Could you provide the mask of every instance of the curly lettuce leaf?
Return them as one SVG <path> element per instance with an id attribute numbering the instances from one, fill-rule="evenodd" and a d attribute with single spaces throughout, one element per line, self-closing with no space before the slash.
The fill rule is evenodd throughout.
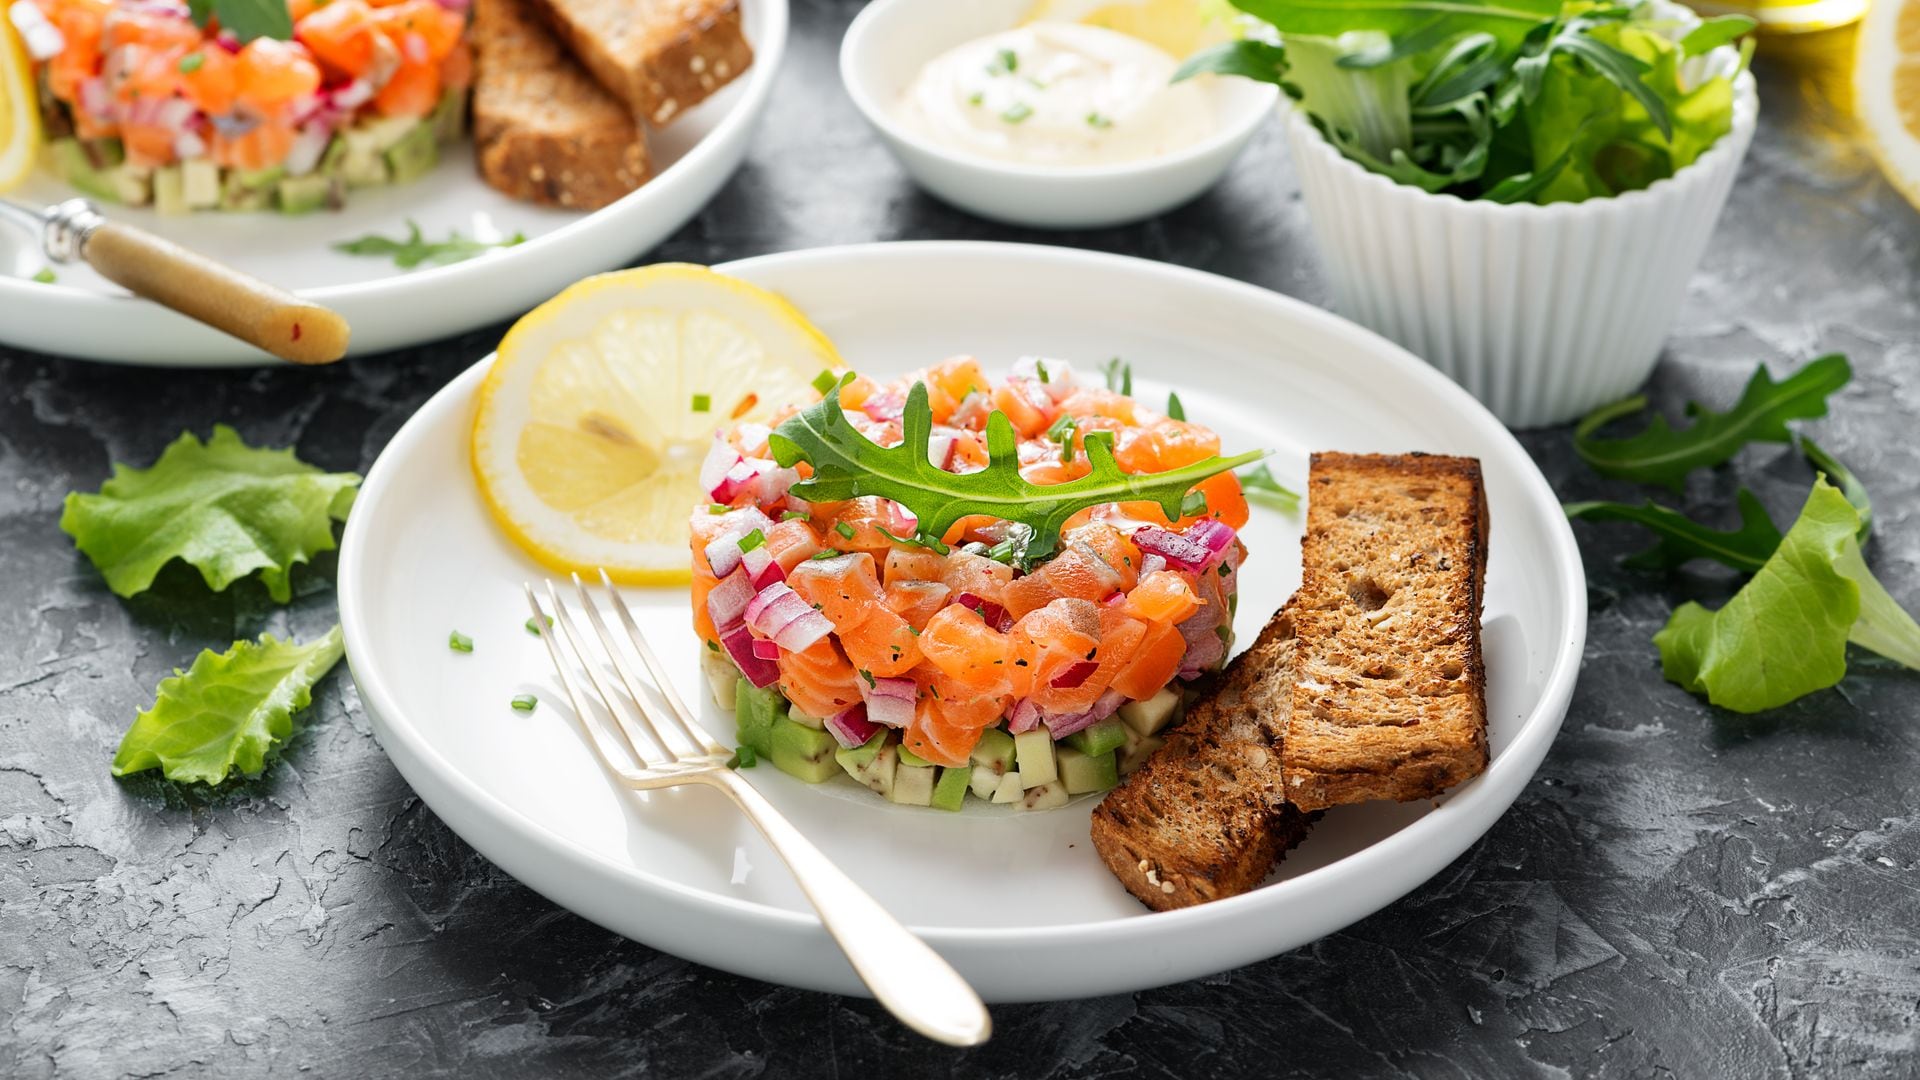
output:
<path id="1" fill-rule="evenodd" d="M 336 626 L 321 638 L 304 645 L 263 634 L 257 643 L 241 641 L 221 655 L 205 649 L 185 673 L 179 671 L 159 684 L 154 705 L 140 714 L 122 739 L 112 763 L 112 775 L 123 776 L 157 767 L 169 781 L 218 784 L 235 771 L 251 776 L 262 770 L 268 753 L 292 735 L 294 714 L 310 705 L 312 687 L 340 660 L 344 650 L 341 628 Z"/>
<path id="2" fill-rule="evenodd" d="M 1915 669 L 1920 669 L 1920 625 L 1890 596 L 1865 565 L 1858 542 L 1860 518 L 1847 497 L 1823 478 L 1818 479 L 1799 517 L 1774 554 L 1739 592 L 1717 612 L 1691 602 L 1677 609 L 1654 641 L 1661 654 L 1664 676 L 1719 706 L 1747 714 L 1773 708 L 1838 683 L 1847 670 L 1846 648 L 1849 641 Z"/>
<path id="3" fill-rule="evenodd" d="M 293 566 L 335 547 L 333 523 L 346 519 L 361 478 L 355 473 L 328 473 L 298 460 L 291 451 L 248 447 L 233 428 L 218 424 L 205 444 L 188 431 L 167 447 L 153 467 L 142 470 L 119 464 L 98 493 L 69 493 L 60 523 L 120 597 L 131 597 L 148 589 L 163 566 L 177 557 L 196 567 L 209 587 L 217 592 L 257 570 L 273 599 L 284 604 L 291 596 L 289 577 Z"/>
<path id="4" fill-rule="evenodd" d="M 1828 397 L 1851 381 L 1851 369 L 1845 355 L 1833 354 L 1815 360 L 1784 380 L 1775 382 L 1764 366 L 1758 367 L 1732 410 L 1718 414 L 1691 402 L 1687 410 L 1694 422 L 1685 428 L 1674 430 L 1663 417 L 1655 416 L 1643 432 L 1623 439 L 1599 439 L 1594 433 L 1613 420 L 1644 410 L 1647 401 L 1642 395 L 1594 411 L 1577 426 L 1574 439 L 1576 452 L 1595 470 L 1612 477 L 1680 489 L 1691 470 L 1723 464 L 1750 442 L 1789 442 L 1792 438 L 1787 422 L 1826 416 Z"/>
<path id="5" fill-rule="evenodd" d="M 921 534 L 940 538 L 963 517 L 982 515 L 1028 525 L 1034 532 L 1024 556 L 1037 560 L 1052 553 L 1065 522 L 1081 509 L 1109 502 L 1150 501 L 1158 503 L 1170 521 L 1180 519 L 1187 494 L 1200 481 L 1265 457 L 1264 450 L 1224 458 L 1217 455 L 1167 472 L 1135 475 L 1123 472 L 1114 459 L 1110 433 L 1090 432 L 1083 445 L 1091 471 L 1079 479 L 1056 485 L 1034 485 L 1020 475 L 1016 432 L 1003 412 L 991 413 L 986 427 L 988 466 L 963 475 L 939 469 L 930 462 L 931 411 L 925 383 L 916 383 L 909 393 L 902 419 L 903 442 L 887 449 L 876 445 L 845 417 L 837 391 L 828 390 L 821 401 L 784 421 L 768 438 L 774 459 L 785 468 L 807 461 L 814 475 L 794 485 L 792 494 L 809 502 L 836 501 L 865 496 L 886 497 L 915 514 Z"/>
<path id="6" fill-rule="evenodd" d="M 1746 573 L 1758 572 L 1778 547 L 1783 537 L 1753 493 L 1744 487 L 1736 494 L 1742 524 L 1734 530 L 1717 530 L 1697 522 L 1683 514 L 1647 499 L 1641 505 L 1600 501 L 1569 503 L 1562 508 L 1569 518 L 1639 523 L 1658 537 L 1656 546 L 1622 560 L 1629 569 L 1671 570 L 1697 559 L 1707 559 Z"/>

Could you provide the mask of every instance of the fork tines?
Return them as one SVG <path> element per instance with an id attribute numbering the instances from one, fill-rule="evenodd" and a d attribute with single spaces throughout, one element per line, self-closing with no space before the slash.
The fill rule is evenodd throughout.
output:
<path id="1" fill-rule="evenodd" d="M 599 604 L 576 573 L 571 576 L 578 604 L 601 647 L 595 651 L 552 580 L 544 582 L 550 610 L 544 612 L 530 582 L 523 588 L 565 694 L 595 747 L 610 767 L 624 774 L 626 755 L 604 742 L 600 726 L 592 721 L 576 676 L 583 672 L 601 707 L 620 730 L 633 757 L 642 768 L 666 771 L 679 767 L 710 767 L 728 751 L 705 734 L 673 686 L 662 664 L 643 636 L 630 610 L 604 570 L 599 571 L 606 601 L 625 629 L 628 648 L 624 650 L 602 616 Z M 637 655 L 651 678 L 643 680 L 629 660 L 628 652 Z M 570 666 L 560 642 L 564 636 L 577 662 Z M 608 665 L 619 681 L 619 690 L 611 686 L 605 676 Z M 548 614 L 559 635 L 543 624 Z"/>

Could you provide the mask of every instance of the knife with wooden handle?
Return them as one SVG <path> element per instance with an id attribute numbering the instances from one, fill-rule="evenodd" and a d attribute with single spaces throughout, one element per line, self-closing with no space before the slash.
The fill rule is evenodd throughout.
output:
<path id="1" fill-rule="evenodd" d="M 72 199 L 37 213 L 14 204 L 0 203 L 13 219 L 27 217 L 40 226 L 46 255 L 57 262 L 85 261 L 104 277 L 132 291 L 290 362 L 309 365 L 335 362 L 345 355 L 351 331 L 339 314 L 225 266 L 160 237 L 124 223 L 108 221 L 85 199 Z"/>

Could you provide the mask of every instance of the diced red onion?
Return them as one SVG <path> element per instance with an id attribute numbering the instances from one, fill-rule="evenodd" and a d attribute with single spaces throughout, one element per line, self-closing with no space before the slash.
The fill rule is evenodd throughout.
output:
<path id="1" fill-rule="evenodd" d="M 288 153 L 285 166 L 289 174 L 297 176 L 309 173 L 318 165 L 331 140 L 331 133 L 326 127 L 319 125 L 309 125 L 299 131 Z"/>
<path id="2" fill-rule="evenodd" d="M 376 87 L 366 78 L 357 78 L 331 92 L 331 104 L 337 108 L 349 110 L 355 109 L 371 100 L 376 94 Z"/>
<path id="3" fill-rule="evenodd" d="M 1007 613 L 1002 606 L 970 592 L 962 592 L 956 600 L 960 606 L 976 610 L 988 626 L 999 628 Z"/>
<path id="4" fill-rule="evenodd" d="M 732 467 L 743 459 L 741 455 L 721 436 L 716 434 L 708 453 L 701 464 L 698 476 L 699 487 L 712 498 L 718 499 L 718 490 Z"/>
<path id="5" fill-rule="evenodd" d="M 986 395 L 979 391 L 970 391 L 956 407 L 950 418 L 950 423 L 955 426 L 965 428 L 972 427 L 975 420 L 984 421 L 991 408 Z"/>
<path id="6" fill-rule="evenodd" d="M 900 420 L 904 412 L 906 396 L 903 392 L 890 389 L 877 393 L 870 397 L 862 404 L 861 409 L 871 420 L 882 423 Z"/>
<path id="7" fill-rule="evenodd" d="M 1155 526 L 1144 526 L 1133 533 L 1133 541 L 1144 553 L 1161 556 L 1170 566 L 1193 573 L 1200 573 L 1210 569 L 1222 561 L 1235 536 L 1234 530 L 1223 523 L 1211 518 L 1199 521 L 1184 533 L 1177 533 Z"/>
<path id="8" fill-rule="evenodd" d="M 1126 700 L 1125 696 L 1117 691 L 1109 689 L 1087 711 L 1067 716 L 1052 716 L 1044 718 L 1053 739 L 1059 740 L 1093 725 L 1113 715 Z"/>
<path id="9" fill-rule="evenodd" d="M 780 670 L 773 661 L 757 655 L 754 648 L 755 640 L 747 627 L 743 624 L 733 626 L 722 632 L 721 643 L 742 674 L 757 688 L 763 688 L 777 682 Z"/>
<path id="10" fill-rule="evenodd" d="M 778 660 L 783 652 L 777 643 L 769 640 L 755 638 L 752 643 L 752 650 L 755 656 L 764 660 Z"/>
<path id="11" fill-rule="evenodd" d="M 747 624 L 762 635 L 773 639 L 781 648 L 796 652 L 803 651 L 834 630 L 833 623 L 804 600 L 783 582 L 775 582 L 760 591 L 747 606 L 745 616 Z"/>
<path id="12" fill-rule="evenodd" d="M 424 36 L 416 31 L 410 31 L 403 34 L 399 43 L 404 57 L 409 61 L 417 65 L 423 65 L 429 62 L 431 58 L 430 51 Z"/>
<path id="13" fill-rule="evenodd" d="M 1068 361 L 1035 357 L 1022 357 L 1013 364 L 1012 373 L 1015 377 L 1035 382 L 1055 404 L 1070 395 L 1076 387 L 1074 368 Z M 1047 377 L 1044 381 L 1040 379 L 1040 367 L 1044 365 Z"/>
<path id="14" fill-rule="evenodd" d="M 444 9 L 450 11 L 463 14 L 469 10 L 470 6 L 470 0 L 438 0 L 439 5 Z"/>
<path id="15" fill-rule="evenodd" d="M 786 498 L 788 490 L 802 479 L 796 468 L 780 468 L 776 466 L 761 473 L 753 482 L 755 501 L 762 505 L 776 505 Z"/>
<path id="16" fill-rule="evenodd" d="M 735 572 L 721 579 L 708 593 L 707 602 L 709 616 L 716 627 L 726 627 L 741 621 L 749 605 L 755 598 L 755 591 L 749 578 L 743 573 Z"/>
<path id="17" fill-rule="evenodd" d="M 935 467 L 944 470 L 950 467 L 956 439 L 955 435 L 936 431 L 928 437 L 928 454 L 930 463 Z"/>
<path id="18" fill-rule="evenodd" d="M 861 687 L 866 709 L 866 718 L 876 724 L 903 729 L 913 720 L 919 690 L 913 679 L 901 677 L 873 678 Z"/>
<path id="19" fill-rule="evenodd" d="M 10 9 L 11 20 L 18 31 L 29 55 L 34 61 L 48 61 L 64 50 L 66 43 L 63 33 L 50 22 L 34 3 L 14 2 Z"/>
<path id="20" fill-rule="evenodd" d="M 106 119 L 115 116 L 113 97 L 103 78 L 96 76 L 80 81 L 77 90 L 77 95 L 82 111 L 95 118 Z"/>
<path id="21" fill-rule="evenodd" d="M 1009 715 L 1008 730 L 1014 734 L 1022 734 L 1035 728 L 1042 719 L 1041 711 L 1031 698 L 1026 698 L 1016 703 Z"/>
<path id="22" fill-rule="evenodd" d="M 1142 577 L 1166 568 L 1167 562 L 1164 557 L 1153 553 L 1144 553 L 1141 560 L 1140 575 Z"/>
<path id="23" fill-rule="evenodd" d="M 1100 667 L 1096 661 L 1082 660 L 1067 666 L 1050 681 L 1050 687 L 1057 689 L 1072 689 L 1081 686 Z"/>
<path id="24" fill-rule="evenodd" d="M 764 589 L 771 584 L 785 581 L 784 569 L 771 555 L 766 546 L 763 544 L 741 555 L 741 564 L 749 576 L 756 591 Z"/>
<path id="25" fill-rule="evenodd" d="M 730 503 L 741 493 L 757 486 L 762 477 L 778 468 L 774 461 L 763 459 L 740 459 L 728 469 L 720 482 L 709 490 L 714 500 L 723 503 Z"/>
<path id="26" fill-rule="evenodd" d="M 872 722 L 868 717 L 868 707 L 863 703 L 857 703 L 823 721 L 826 727 L 842 747 L 850 749 L 863 745 L 882 729 L 881 725 Z"/>
<path id="27" fill-rule="evenodd" d="M 724 578 L 742 563 L 743 554 L 739 546 L 741 540 L 755 530 L 764 531 L 772 527 L 772 521 L 756 507 L 748 506 L 729 511 L 721 517 L 722 528 L 703 549 L 714 577 Z"/>
<path id="28" fill-rule="evenodd" d="M 1217 605 L 1209 605 L 1177 626 L 1187 646 L 1179 672 L 1181 678 L 1190 680 L 1215 666 L 1225 657 L 1225 643 L 1217 632 L 1220 622 Z"/>

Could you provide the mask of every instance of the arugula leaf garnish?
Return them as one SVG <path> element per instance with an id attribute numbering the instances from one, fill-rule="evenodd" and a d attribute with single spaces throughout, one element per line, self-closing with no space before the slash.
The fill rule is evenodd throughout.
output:
<path id="1" fill-rule="evenodd" d="M 1238 475 L 1245 499 L 1288 513 L 1298 510 L 1300 501 L 1299 494 L 1279 483 L 1273 476 L 1269 466 L 1263 463 Z"/>
<path id="2" fill-rule="evenodd" d="M 114 464 L 114 474 L 97 493 L 69 493 L 60 523 L 118 596 L 131 597 L 148 589 L 163 565 L 178 557 L 199 569 L 208 587 L 218 591 L 258 570 L 272 598 L 284 604 L 291 598 L 289 577 L 292 567 L 334 547 L 333 522 L 345 520 L 361 479 L 354 473 L 327 473 L 296 458 L 292 451 L 248 447 L 233 428 L 218 424 L 205 444 L 188 431 L 167 447 L 153 467 L 142 470 Z"/>
<path id="3" fill-rule="evenodd" d="M 1804 458 L 1818 472 L 1825 474 L 1830 482 L 1836 485 L 1855 510 L 1861 522 L 1857 538 L 1863 546 L 1870 537 L 1873 523 L 1873 512 L 1871 499 L 1863 483 L 1841 462 L 1807 436 L 1799 435 L 1796 440 Z"/>
<path id="4" fill-rule="evenodd" d="M 425 240 L 418 223 L 407 219 L 408 237 L 398 240 L 376 234 L 369 234 L 354 240 L 333 244 L 334 250 L 357 256 L 390 257 L 399 269 L 411 269 L 426 263 L 440 265 L 471 259 L 494 249 L 515 246 L 526 241 L 524 233 L 517 232 L 507 239 L 491 242 L 467 238 L 456 230 L 450 232 L 447 240 L 431 242 Z"/>
<path id="5" fill-rule="evenodd" d="M 1827 398 L 1851 381 L 1851 368 L 1844 355 L 1832 354 L 1815 360 L 1786 379 L 1775 382 L 1764 366 L 1758 367 L 1735 406 L 1726 413 L 1716 413 L 1690 402 L 1687 411 L 1693 422 L 1685 428 L 1674 429 L 1664 417 L 1655 416 L 1641 434 L 1619 439 L 1598 439 L 1594 433 L 1613 420 L 1642 412 L 1647 404 L 1643 394 L 1594 411 L 1577 426 L 1574 438 L 1575 452 L 1593 468 L 1608 476 L 1680 489 L 1691 470 L 1723 464 L 1750 442 L 1789 442 L 1793 437 L 1786 425 L 1790 420 L 1819 418 L 1827 414 Z"/>
<path id="6" fill-rule="evenodd" d="M 169 781 L 219 784 L 234 770 L 251 776 L 263 769 L 267 753 L 292 735 L 294 714 L 310 705 L 312 687 L 338 662 L 344 651 L 341 628 L 336 625 L 323 637 L 304 645 L 263 634 L 257 642 L 238 641 L 222 655 L 204 649 L 186 672 L 177 671 L 159 684 L 153 706 L 141 712 L 123 737 L 112 763 L 111 773 L 118 777 L 158 767 Z"/>
<path id="7" fill-rule="evenodd" d="M 1089 432 L 1080 446 L 1091 469 L 1087 476 L 1057 485 L 1034 485 L 1020 475 L 1016 433 L 1005 415 L 997 411 L 989 416 L 986 429 L 988 464 L 984 469 L 966 474 L 949 473 L 930 462 L 931 412 L 926 385 L 917 382 L 909 393 L 902 419 L 903 441 L 894 447 L 880 448 L 847 420 L 835 392 L 782 423 L 769 437 L 770 452 L 783 468 L 807 461 L 814 475 L 794 485 L 793 495 L 811 502 L 834 502 L 867 495 L 891 499 L 917 516 L 921 534 L 940 538 L 962 517 L 981 515 L 1025 524 L 1035 532 L 1024 553 L 1028 559 L 1042 559 L 1053 551 L 1066 520 L 1082 509 L 1107 502 L 1150 501 L 1158 504 L 1169 520 L 1178 520 L 1188 491 L 1203 479 L 1264 458 L 1266 451 L 1254 451 L 1227 458 L 1216 456 L 1166 472 L 1136 475 L 1125 474 L 1114 460 L 1111 432 Z"/>
<path id="8" fill-rule="evenodd" d="M 1655 639 L 1666 678 L 1718 705 L 1744 714 L 1776 707 L 1839 682 L 1846 672 L 1846 647 L 1849 641 L 1911 668 L 1920 669 L 1920 625 L 1891 597 L 1866 566 L 1859 547 L 1860 518 L 1845 496 L 1823 478 L 1818 479 L 1797 521 L 1782 540 L 1777 551 L 1727 604 L 1715 612 L 1691 602 L 1677 609 Z"/>
<path id="9" fill-rule="evenodd" d="M 1624 559 L 1622 564 L 1633 569 L 1670 570 L 1696 559 L 1708 559 L 1745 573 L 1758 571 L 1779 546 L 1782 535 L 1752 492 L 1742 487 L 1736 496 L 1742 524 L 1736 530 L 1720 531 L 1701 524 L 1679 512 L 1648 500 L 1638 505 L 1615 502 L 1593 501 L 1566 504 L 1564 510 L 1569 518 L 1640 523 L 1660 538 L 1654 547 Z"/>
<path id="10" fill-rule="evenodd" d="M 222 28 L 234 33 L 242 44 L 260 37 L 289 41 L 293 36 L 293 26 L 288 4 L 283 0 L 188 0 L 189 15 L 194 24 L 205 30 L 211 19 L 217 17 Z"/>

